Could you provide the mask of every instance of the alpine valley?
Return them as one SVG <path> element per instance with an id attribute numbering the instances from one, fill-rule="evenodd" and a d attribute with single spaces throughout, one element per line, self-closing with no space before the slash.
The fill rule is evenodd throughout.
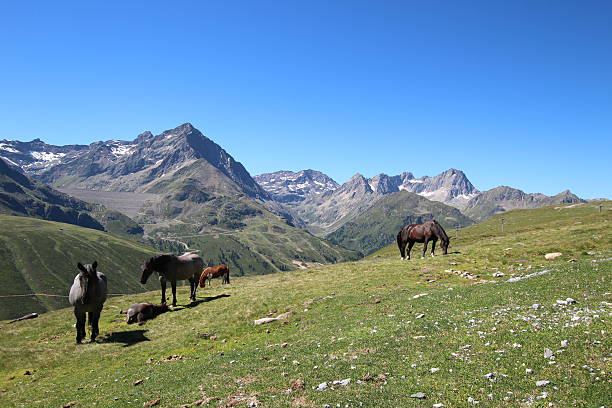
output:
<path id="1" fill-rule="evenodd" d="M 198 250 L 209 264 L 227 263 L 235 275 L 270 273 L 356 259 L 388 245 L 402 225 L 435 218 L 446 228 L 463 227 L 509 209 L 539 207 L 552 204 L 583 201 L 568 191 L 553 197 L 502 187 L 483 192 L 477 190 L 461 170 L 450 169 L 434 177 L 416 177 L 409 171 L 392 177 L 382 173 L 370 179 L 358 174 L 342 185 L 323 173 L 312 170 L 275 172 L 252 177 L 241 163 L 190 124 L 186 123 L 157 135 L 145 131 L 132 141 L 112 140 L 84 145 L 53 146 L 36 139 L 30 142 L 0 140 L 0 175 L 0 212 L 69 223 L 123 235 L 149 244 L 161 251 L 181 252 L 187 249 Z"/>

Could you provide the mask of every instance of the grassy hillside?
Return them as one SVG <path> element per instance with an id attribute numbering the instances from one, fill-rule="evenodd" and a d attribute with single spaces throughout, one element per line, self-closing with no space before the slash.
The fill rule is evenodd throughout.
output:
<path id="1" fill-rule="evenodd" d="M 531 209 L 554 205 L 565 204 L 583 203 L 584 201 L 567 190 L 553 196 L 548 196 L 538 193 L 532 194 L 528 194 L 520 190 L 505 186 L 500 186 L 495 188 L 482 192 L 468 202 L 462 210 L 465 215 L 478 222 L 509 210 L 518 209 Z"/>
<path id="2" fill-rule="evenodd" d="M 382 196 L 374 205 L 362 214 L 348 222 L 326 237 L 329 241 L 363 253 L 368 254 L 388 245 L 396 240 L 396 236 L 403 226 L 413 223 L 422 223 L 431 219 L 436 219 L 449 233 L 451 228 L 466 226 L 472 224 L 472 220 L 462 214 L 458 209 L 439 202 L 431 201 L 419 195 L 405 191 Z"/>
<path id="3" fill-rule="evenodd" d="M 0 406 L 52 407 L 78 401 L 79 406 L 143 406 L 143 402 L 159 400 L 156 407 L 225 406 L 305 407 L 340 406 L 395 407 L 472 406 L 474 400 L 484 407 L 547 407 L 597 407 L 610 405 L 610 291 L 612 276 L 611 202 L 606 202 L 602 214 L 592 205 L 505 212 L 506 228 L 501 234 L 498 218 L 460 230 L 448 256 L 401 261 L 396 247 L 386 248 L 361 261 L 286 273 L 233 279 L 231 286 L 215 283 L 199 294 L 199 303 L 190 307 L 178 307 L 141 327 L 127 326 L 118 311 L 136 301 L 157 301 L 158 292 L 110 299 L 102 314 L 100 344 L 74 345 L 73 315 L 69 309 L 48 313 L 35 320 L 3 325 L 0 331 Z M 255 327 L 252 320 L 289 311 L 289 319 Z M 564 255 L 553 261 L 544 260 L 544 253 L 559 250 Z M 472 281 L 447 270 L 452 269 L 480 276 Z M 179 296 L 179 304 L 184 304 L 188 296 L 184 287 Z M 557 304 L 570 297 L 576 300 L 576 304 Z M 331 382 L 352 379 L 345 387 Z M 329 387 L 321 392 L 315 389 L 325 381 Z M 425 400 L 409 397 L 423 392 Z M 536 381 L 550 382 L 538 387 Z"/>
<path id="4" fill-rule="evenodd" d="M 333 263 L 354 260 L 359 257 L 357 252 L 332 244 L 305 231 L 288 225 L 283 218 L 270 212 L 262 205 L 244 196 L 212 196 L 196 189 L 175 192 L 174 196 L 162 201 L 149 209 L 146 215 L 140 218 L 147 234 L 153 238 L 156 247 L 163 247 L 160 242 L 181 242 L 193 249 L 198 249 L 203 257 L 210 265 L 224 263 L 229 265 L 233 275 L 265 274 L 296 269 L 304 265 Z M 189 199 L 177 200 L 177 195 L 182 198 L 182 194 L 188 191 L 192 195 Z M 195 203 L 193 194 L 198 194 L 200 198 Z"/>
<path id="5" fill-rule="evenodd" d="M 155 252 L 153 248 L 103 232 L 73 225 L 30 218 L 0 215 L 0 276 L 2 280 L 0 287 L 0 319 L 6 319 L 34 312 L 42 312 L 69 306 L 67 298 L 54 296 L 3 297 L 3 296 L 36 293 L 55 295 L 66 295 L 77 271 L 76 262 L 90 263 L 97 259 L 100 271 L 106 274 L 109 279 L 109 293 L 132 293 L 146 291 L 139 282 L 140 267 L 142 260 L 151 256 Z M 148 291 L 153 289 L 160 284 L 154 281 L 147 284 Z"/>

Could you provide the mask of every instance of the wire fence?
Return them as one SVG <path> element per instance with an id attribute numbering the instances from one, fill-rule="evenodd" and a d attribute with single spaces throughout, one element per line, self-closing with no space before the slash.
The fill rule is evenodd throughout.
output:
<path id="1" fill-rule="evenodd" d="M 42 293 L 36 294 L 37 293 L 33 293 L 29 294 L 24 294 L 4 295 L 0 295 L 0 298 L 26 297 L 33 296 L 37 296 L 58 297 L 67 298 L 70 296 L 66 295 L 46 294 Z M 107 296 L 122 296 L 138 294 L 139 293 L 109 293 L 111 294 L 107 294 Z"/>

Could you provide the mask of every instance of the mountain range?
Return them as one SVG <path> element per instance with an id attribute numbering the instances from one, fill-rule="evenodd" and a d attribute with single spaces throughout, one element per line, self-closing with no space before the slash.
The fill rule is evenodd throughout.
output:
<path id="1" fill-rule="evenodd" d="M 325 174 L 316 170 L 282 171 L 253 176 L 226 151 L 191 125 L 187 123 L 156 135 L 146 131 L 130 141 L 110 140 L 84 145 L 53 146 L 36 139 L 30 142 L 0 140 L 0 157 L 7 161 L 2 168 L 4 180 L 0 187 L 0 212 L 58 220 L 110 231 L 100 214 L 114 219 L 121 212 L 121 228 L 114 229 L 135 231 L 134 226 L 141 229 L 143 239 L 164 251 L 200 250 L 209 263 L 229 263 L 235 274 L 275 272 L 318 264 L 355 259 L 359 253 L 367 254 L 387 244 L 402 225 L 408 222 L 419 222 L 434 217 L 446 228 L 464 226 L 512 208 L 532 208 L 558 203 L 583 201 L 568 191 L 550 197 L 540 194 L 529 194 L 505 186 L 482 192 L 477 190 L 461 170 L 450 169 L 434 177 L 416 177 L 408 171 L 394 176 L 380 174 L 370 178 L 357 174 L 341 185 Z M 59 205 L 67 216 L 57 218 L 58 209 L 39 210 L 44 206 Z M 21 203 L 20 211 L 15 211 L 17 201 Z M 58 205 L 56 197 L 64 197 Z"/>
<path id="2" fill-rule="evenodd" d="M 271 197 L 232 156 L 190 124 L 187 123 L 157 135 L 145 131 L 131 141 L 112 140 L 88 145 L 52 146 L 37 139 L 31 142 L 0 141 L 0 155 L 10 163 L 16 171 L 20 171 L 42 183 L 88 201 L 127 213 L 143 228 L 145 239 L 160 250 L 178 252 L 188 249 L 197 249 L 209 264 L 227 263 L 235 275 L 276 272 L 319 264 L 357 259 L 358 253 L 330 243 L 292 225 L 289 216 L 275 205 Z M 276 208 L 276 214 L 267 208 Z"/>

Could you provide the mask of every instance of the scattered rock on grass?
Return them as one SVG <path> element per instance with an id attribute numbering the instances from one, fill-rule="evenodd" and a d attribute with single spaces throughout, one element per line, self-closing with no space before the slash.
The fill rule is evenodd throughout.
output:
<path id="1" fill-rule="evenodd" d="M 548 253 L 544 255 L 545 259 L 549 260 L 553 260 L 563 255 L 559 252 L 555 252 L 553 253 Z"/>
<path id="2" fill-rule="evenodd" d="M 413 394 L 410 395 L 410 398 L 423 399 L 427 398 L 426 397 L 424 393 L 420 392 Z"/>
<path id="3" fill-rule="evenodd" d="M 538 380 L 540 381 L 536 381 L 536 386 L 540 387 L 547 386 L 549 383 L 550 385 L 550 381 L 546 380 Z"/>
<path id="4" fill-rule="evenodd" d="M 319 384 L 317 388 L 315 389 L 318 391 L 323 391 L 328 388 L 328 383 L 326 382 L 322 382 L 324 383 Z"/>

